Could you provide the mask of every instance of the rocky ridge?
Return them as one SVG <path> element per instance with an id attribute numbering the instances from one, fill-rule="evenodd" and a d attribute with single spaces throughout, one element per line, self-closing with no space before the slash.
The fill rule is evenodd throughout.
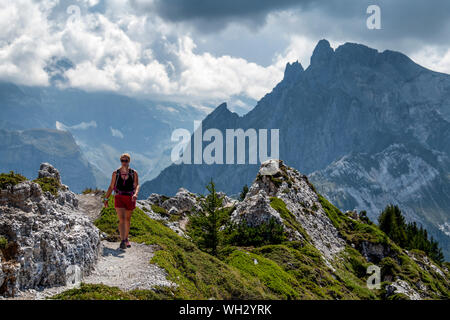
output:
<path id="1" fill-rule="evenodd" d="M 296 170 L 288 167 L 280 160 L 268 160 L 262 164 L 255 180 L 251 186 L 244 200 L 236 206 L 231 218 L 235 222 L 240 222 L 244 221 L 249 225 L 258 225 L 264 222 L 268 222 L 272 217 L 283 223 L 279 213 L 270 206 L 271 198 L 275 197 L 281 199 L 284 203 L 289 211 L 300 224 L 310 238 L 315 247 L 321 252 L 327 261 L 331 260 L 344 248 L 344 242 L 322 208 L 317 195 L 307 177 L 301 174 Z M 290 235 L 291 240 L 298 240 L 303 237 L 298 231 L 286 226 L 285 227 Z"/>
<path id="2" fill-rule="evenodd" d="M 443 286 L 449 288 L 450 284 L 447 266 L 439 266 L 422 254 L 401 249 L 393 243 L 373 224 L 361 218 L 357 211 L 340 212 L 320 196 L 305 175 L 286 165 L 280 160 L 268 160 L 262 164 L 248 192 L 242 201 L 231 199 L 222 193 L 224 205 L 232 208 L 231 223 L 256 227 L 273 219 L 283 227 L 289 241 L 308 243 L 316 248 L 331 274 L 337 277 L 342 267 L 348 262 L 350 252 L 359 256 L 366 266 L 373 264 L 377 265 L 392 264 L 401 266 L 406 265 L 405 260 L 412 265 L 416 264 L 420 271 L 415 272 L 431 274 L 442 282 Z M 185 233 L 190 214 L 199 209 L 202 197 L 181 188 L 173 198 L 154 193 L 145 200 L 138 200 L 137 205 L 151 218 L 161 221 L 181 236 L 188 237 Z M 441 296 L 422 278 L 412 280 L 406 275 L 383 271 L 382 280 L 383 298 L 400 297 L 410 299 L 428 299 L 436 295 Z M 335 210 L 338 217 L 331 217 L 330 209 Z M 280 210 L 275 204 L 280 204 L 287 210 Z"/>

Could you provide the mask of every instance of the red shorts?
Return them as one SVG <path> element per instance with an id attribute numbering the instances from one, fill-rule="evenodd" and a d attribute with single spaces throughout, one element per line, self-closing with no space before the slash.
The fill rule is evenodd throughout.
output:
<path id="1" fill-rule="evenodd" d="M 114 199 L 115 201 L 115 208 L 124 208 L 128 210 L 134 210 L 136 206 L 136 201 L 132 199 L 132 196 L 130 195 L 115 195 Z"/>

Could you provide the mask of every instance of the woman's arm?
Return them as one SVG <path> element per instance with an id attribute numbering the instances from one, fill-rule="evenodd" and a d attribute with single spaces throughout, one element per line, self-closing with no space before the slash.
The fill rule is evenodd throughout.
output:
<path id="1" fill-rule="evenodd" d="M 138 178 L 138 174 L 136 170 L 134 170 L 134 190 L 135 190 L 134 192 L 133 199 L 136 200 L 138 196 L 139 190 L 140 188 Z"/>
<path id="2" fill-rule="evenodd" d="M 116 171 L 114 171 L 112 175 L 110 184 L 108 189 L 105 195 L 105 199 L 108 199 L 112 192 L 114 188 L 116 175 Z M 105 205 L 106 207 L 107 205 L 107 201 L 104 201 Z"/>

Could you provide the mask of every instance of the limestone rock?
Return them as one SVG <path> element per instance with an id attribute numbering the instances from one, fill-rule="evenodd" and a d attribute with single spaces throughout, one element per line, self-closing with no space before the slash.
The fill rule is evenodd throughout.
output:
<path id="1" fill-rule="evenodd" d="M 396 281 L 386 286 L 386 293 L 388 297 L 394 294 L 403 294 L 407 296 L 410 300 L 420 300 L 422 299 L 419 293 L 418 293 L 413 289 L 411 287 L 407 282 L 403 280 L 397 279 Z"/>
<path id="2" fill-rule="evenodd" d="M 217 192 L 218 197 L 222 198 L 222 203 L 223 207 L 227 208 L 235 206 L 239 201 L 235 199 L 233 199 L 229 197 L 223 192 Z"/>
<path id="3" fill-rule="evenodd" d="M 7 256 L 4 255 L 0 263 L 0 294 L 12 296 L 19 290 L 60 285 L 65 285 L 71 273 L 67 271 L 77 265 L 83 275 L 88 274 L 96 262 L 100 245 L 100 232 L 89 220 L 86 216 L 80 214 L 78 210 L 78 202 L 74 193 L 64 188 L 58 191 L 56 198 L 48 192 L 44 194 L 38 184 L 27 180 L 18 184 L 7 190 L 1 190 L 0 205 L 0 234 L 8 240 Z M 49 164 L 43 163 L 39 171 L 39 177 L 50 176 L 60 179 L 58 171 Z"/>
<path id="4" fill-rule="evenodd" d="M 385 245 L 381 243 L 376 243 L 368 241 L 362 241 L 359 245 L 359 250 L 363 256 L 368 260 L 366 261 L 377 263 L 381 261 L 384 258 L 388 256 L 392 256 L 395 254 L 390 250 L 389 246 Z"/>
<path id="5" fill-rule="evenodd" d="M 38 178 L 41 178 L 48 177 L 57 179 L 58 182 L 61 183 L 61 180 L 59 171 L 50 164 L 48 163 L 41 163 L 40 168 L 38 172 Z"/>
<path id="6" fill-rule="evenodd" d="M 237 205 L 236 209 L 233 213 L 231 219 L 235 222 L 247 221 L 249 225 L 255 226 L 273 217 L 282 223 L 282 220 L 278 213 L 270 205 L 270 198 L 275 197 L 280 199 L 285 203 L 286 207 L 293 215 L 310 237 L 313 245 L 322 253 L 326 261 L 332 260 L 344 247 L 345 242 L 331 222 L 323 209 L 313 188 L 306 176 L 302 175 L 296 170 L 284 165 L 283 161 L 270 159 L 260 165 L 261 167 L 255 180 L 251 186 L 244 200 Z M 302 238 L 298 232 L 292 232 L 291 240 Z"/>
<path id="7" fill-rule="evenodd" d="M 245 223 L 251 227 L 255 227 L 263 223 L 268 223 L 272 218 L 276 220 L 279 224 L 282 224 L 282 219 L 279 213 L 270 206 L 270 202 L 265 191 L 260 189 L 259 192 L 245 198 L 245 201 L 240 202 L 237 206 L 235 210 L 232 215 L 232 221 L 235 223 Z"/>
<path id="8" fill-rule="evenodd" d="M 163 202 L 168 198 L 164 196 L 154 193 L 152 193 L 147 199 L 147 201 L 151 203 L 156 205 L 161 206 Z"/>
<path id="9" fill-rule="evenodd" d="M 172 210 L 173 213 L 173 207 L 179 213 L 183 213 L 183 212 L 195 210 L 199 210 L 200 208 L 197 202 L 196 196 L 194 194 L 183 188 L 180 188 L 174 197 L 172 197 L 164 201 L 161 206 L 167 210 Z"/>

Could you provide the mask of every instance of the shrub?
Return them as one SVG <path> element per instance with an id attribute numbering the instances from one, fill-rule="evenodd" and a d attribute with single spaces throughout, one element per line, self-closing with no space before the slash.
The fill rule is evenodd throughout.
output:
<path id="1" fill-rule="evenodd" d="M 27 178 L 20 174 L 11 171 L 8 173 L 1 173 L 0 176 L 0 189 L 5 189 L 9 187 L 13 186 L 19 183 L 27 180 Z"/>
<path id="2" fill-rule="evenodd" d="M 363 222 L 368 224 L 372 224 L 372 222 L 367 215 L 367 212 L 364 210 L 363 210 L 359 212 L 359 219 Z"/>
<path id="3" fill-rule="evenodd" d="M 8 243 L 7 239 L 5 237 L 1 236 L 0 237 L 0 249 L 5 249 L 7 247 Z"/>
<path id="4" fill-rule="evenodd" d="M 43 178 L 38 178 L 32 181 L 38 183 L 41 187 L 42 191 L 44 192 L 48 191 L 55 196 L 57 195 L 58 190 L 61 186 L 59 182 L 56 178 L 50 177 L 41 177 Z"/>
<path id="5" fill-rule="evenodd" d="M 284 233 L 284 229 L 282 225 L 276 222 L 277 221 L 273 218 L 267 223 L 263 223 L 257 226 L 249 226 L 245 221 L 239 224 L 235 224 L 229 225 L 226 229 L 227 239 L 227 243 L 232 245 L 245 246 L 253 246 L 257 247 L 269 244 L 279 244 L 286 240 L 286 237 Z"/>
<path id="6" fill-rule="evenodd" d="M 167 216 L 169 215 L 166 209 L 154 204 L 153 205 L 152 203 L 151 208 L 153 212 Z"/>
<path id="7" fill-rule="evenodd" d="M 246 198 L 245 197 L 249 190 L 247 183 L 246 186 L 245 184 L 240 194 L 239 199 L 241 201 L 242 201 Z"/>

